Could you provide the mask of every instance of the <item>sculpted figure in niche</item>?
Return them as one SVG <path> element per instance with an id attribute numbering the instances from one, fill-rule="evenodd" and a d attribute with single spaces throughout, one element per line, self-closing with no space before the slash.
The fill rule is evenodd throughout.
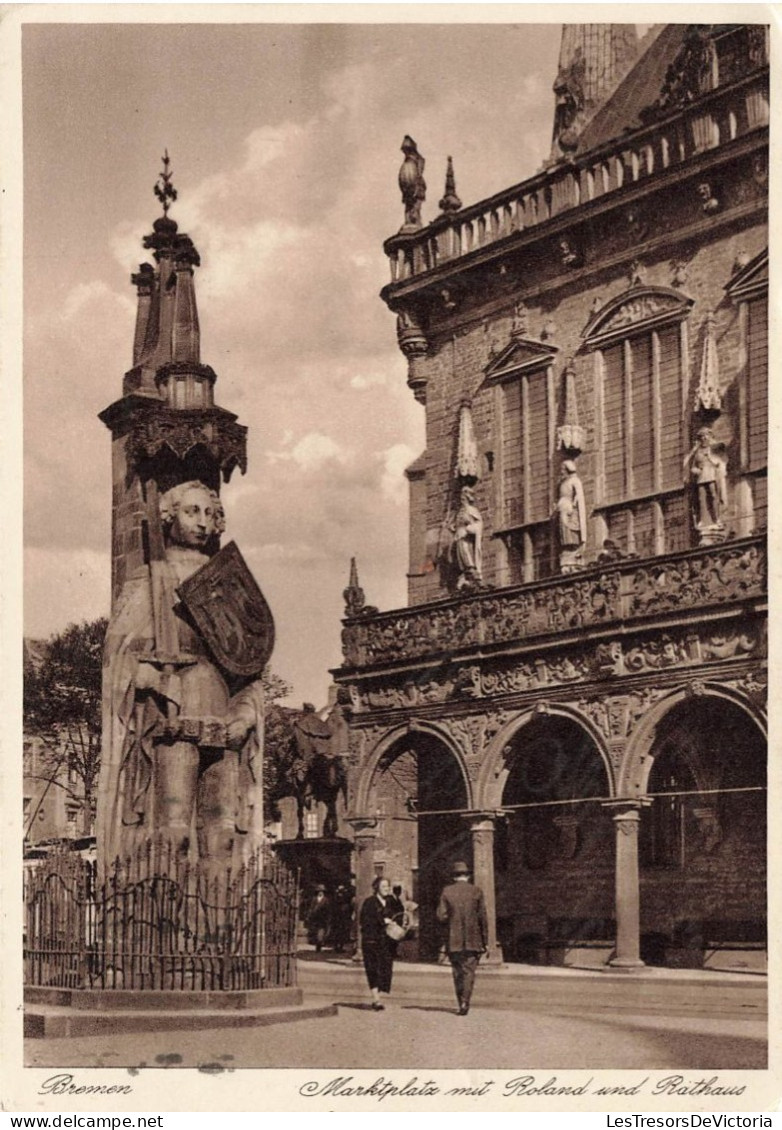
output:
<path id="1" fill-rule="evenodd" d="M 128 582 L 109 625 L 104 663 L 104 729 L 98 825 L 99 852 L 104 867 L 148 840 L 160 840 L 179 856 L 206 859 L 224 868 L 258 847 L 263 839 L 262 772 L 263 707 L 260 681 L 252 681 L 240 688 L 214 660 L 205 639 L 180 602 L 176 590 L 209 561 L 225 522 L 219 496 L 198 481 L 177 485 L 161 497 L 159 511 L 165 556 Z M 234 629 L 241 633 L 243 626 L 235 617 Z"/>
<path id="2" fill-rule="evenodd" d="M 687 457 L 685 465 L 688 469 L 693 492 L 693 518 L 702 546 L 724 540 L 724 527 L 722 515 L 727 500 L 726 487 L 726 463 L 721 453 L 723 445 L 716 443 L 710 427 L 701 427 L 697 434 L 696 444 Z"/>
<path id="3" fill-rule="evenodd" d="M 478 587 L 482 582 L 482 542 L 483 524 L 482 517 L 475 503 L 475 495 L 470 487 L 464 486 L 461 491 L 459 508 L 454 519 L 453 544 L 454 561 L 459 571 L 457 588 Z"/>
<path id="4" fill-rule="evenodd" d="M 586 540 L 586 513 L 583 486 L 577 473 L 576 464 L 571 460 L 565 460 L 562 465 L 562 471 L 559 486 L 559 496 L 557 504 L 557 519 L 560 554 L 560 572 L 565 573 L 573 572 L 583 565 L 583 556 Z"/>

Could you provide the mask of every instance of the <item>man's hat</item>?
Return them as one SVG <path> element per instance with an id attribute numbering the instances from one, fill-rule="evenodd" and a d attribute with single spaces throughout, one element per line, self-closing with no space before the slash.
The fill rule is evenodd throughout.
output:
<path id="1" fill-rule="evenodd" d="M 326 888 L 323 884 L 318 884 L 315 889 L 316 892 L 325 892 Z"/>
<path id="2" fill-rule="evenodd" d="M 451 868 L 451 873 L 453 876 L 460 875 L 470 875 L 470 869 L 464 861 L 456 861 Z"/>

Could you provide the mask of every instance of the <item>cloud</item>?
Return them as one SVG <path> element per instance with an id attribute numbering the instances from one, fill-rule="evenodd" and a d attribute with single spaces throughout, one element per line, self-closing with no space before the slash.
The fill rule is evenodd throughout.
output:
<path id="1" fill-rule="evenodd" d="M 28 547 L 24 554 L 25 634 L 35 638 L 46 638 L 69 623 L 108 615 L 110 600 L 110 557 L 108 552 L 97 552 L 86 550 L 68 550 Z"/>
<path id="2" fill-rule="evenodd" d="M 309 432 L 288 450 L 272 451 L 268 452 L 266 457 L 270 463 L 291 462 L 304 472 L 308 473 L 320 470 L 325 464 L 332 461 L 343 465 L 349 462 L 351 454 L 334 441 L 331 437 L 318 432 Z"/>
<path id="3" fill-rule="evenodd" d="M 393 446 L 381 454 L 383 471 L 380 482 L 382 496 L 397 506 L 404 506 L 409 498 L 408 482 L 404 473 L 406 469 L 414 459 L 415 453 L 409 445 L 402 443 Z"/>
<path id="4" fill-rule="evenodd" d="M 163 35 L 187 43 L 188 28 L 155 30 L 156 52 L 124 56 L 112 39 L 112 61 L 129 67 L 141 92 L 154 83 L 156 107 L 172 130 L 172 153 L 199 153 L 192 165 L 208 175 L 176 183 L 180 193 L 172 215 L 194 241 L 203 259 L 196 276 L 203 360 L 217 371 L 216 400 L 248 426 L 249 475 L 235 475 L 224 491 L 229 527 L 272 604 L 280 641 L 272 664 L 297 685 L 293 698 L 323 701 L 327 666 L 339 662 L 339 624 L 350 557 L 356 555 L 368 602 L 387 608 L 405 603 L 408 528 L 406 467 L 424 447 L 424 412 L 406 387 L 406 362 L 397 349 L 393 316 L 377 296 L 390 277 L 382 243 L 403 221 L 397 178 L 403 134 L 412 133 L 427 161 L 426 223 L 436 215 L 448 153 L 454 156 L 458 192 L 467 205 L 533 173 L 549 148 L 551 123 L 550 74 L 540 75 L 534 28 L 432 26 L 423 37 L 414 27 L 342 25 L 295 32 L 298 63 L 275 92 L 274 108 L 252 93 L 264 62 L 272 59 L 268 29 L 242 28 L 242 47 L 257 34 L 259 74 L 236 77 L 222 59 L 213 59 L 220 81 L 209 86 L 191 69 L 176 80 L 156 67 Z M 73 619 L 104 612 L 108 601 L 111 494 L 110 435 L 95 416 L 121 395 L 123 372 L 131 366 L 135 300 L 127 275 L 149 256 L 140 241 L 151 228 L 151 213 L 119 201 L 117 166 L 100 161 L 101 131 L 91 120 L 57 146 L 59 175 L 41 179 L 39 213 L 54 230 L 31 230 L 25 359 L 27 630 L 47 634 Z M 139 121 L 98 46 L 89 46 L 91 74 L 104 75 L 89 102 L 128 142 L 128 161 L 137 161 L 160 119 Z M 62 230 L 71 233 L 67 263 L 52 262 L 53 239 Z M 58 94 L 67 106 L 70 76 L 60 64 Z M 49 74 L 42 54 L 36 79 L 43 83 Z M 85 192 L 84 168 L 91 169 L 92 192 Z"/>
<path id="5" fill-rule="evenodd" d="M 368 389 L 386 384 L 387 378 L 386 373 L 377 371 L 357 374 L 351 378 L 350 383 L 351 387 L 360 390 Z"/>

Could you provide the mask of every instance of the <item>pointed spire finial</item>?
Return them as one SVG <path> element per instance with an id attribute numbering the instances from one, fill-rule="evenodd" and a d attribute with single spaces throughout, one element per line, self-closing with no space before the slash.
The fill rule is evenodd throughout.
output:
<path id="1" fill-rule="evenodd" d="M 162 205 L 164 216 L 167 216 L 170 205 L 177 200 L 177 191 L 174 187 L 171 182 L 173 171 L 170 167 L 170 160 L 167 149 L 167 147 L 162 158 L 163 168 L 158 179 L 154 186 L 154 193 Z"/>
<path id="2" fill-rule="evenodd" d="M 439 207 L 444 214 L 458 212 L 462 207 L 462 202 L 456 193 L 455 178 L 452 157 L 448 155 L 444 195 L 439 203 Z"/>
<path id="3" fill-rule="evenodd" d="M 345 613 L 347 617 L 351 617 L 359 615 L 365 606 L 365 595 L 363 590 L 359 584 L 356 561 L 356 557 L 351 557 L 349 581 L 347 588 L 343 592 L 343 598 L 345 602 Z"/>

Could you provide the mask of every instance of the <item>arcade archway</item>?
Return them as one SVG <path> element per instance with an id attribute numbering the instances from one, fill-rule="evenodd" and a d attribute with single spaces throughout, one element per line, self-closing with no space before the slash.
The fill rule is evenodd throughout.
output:
<path id="1" fill-rule="evenodd" d="M 707 695 L 677 702 L 659 722 L 650 751 L 646 792 L 652 804 L 642 812 L 639 845 L 642 960 L 655 965 L 754 967 L 766 944 L 766 738 L 756 723 L 739 705 L 718 696 Z"/>
<path id="2" fill-rule="evenodd" d="M 449 877 L 451 864 L 458 858 L 472 864 L 470 833 L 462 815 L 469 807 L 469 793 L 466 778 L 458 758 L 448 745 L 434 733 L 420 730 L 401 735 L 382 753 L 375 766 L 368 792 L 367 810 L 377 816 L 378 824 L 374 847 L 374 871 L 402 885 L 407 897 L 418 904 L 417 956 L 424 960 L 435 958 L 441 941 L 435 914 L 440 894 Z"/>
<path id="3" fill-rule="evenodd" d="M 611 792 L 606 765 L 593 738 L 575 719 L 554 713 L 535 716 L 517 731 L 506 748 L 505 759 L 508 770 L 501 802 L 507 816 L 497 829 L 495 851 L 498 933 L 506 960 L 537 963 L 572 963 L 579 960 L 605 960 L 614 934 L 613 829 L 600 804 Z"/>

